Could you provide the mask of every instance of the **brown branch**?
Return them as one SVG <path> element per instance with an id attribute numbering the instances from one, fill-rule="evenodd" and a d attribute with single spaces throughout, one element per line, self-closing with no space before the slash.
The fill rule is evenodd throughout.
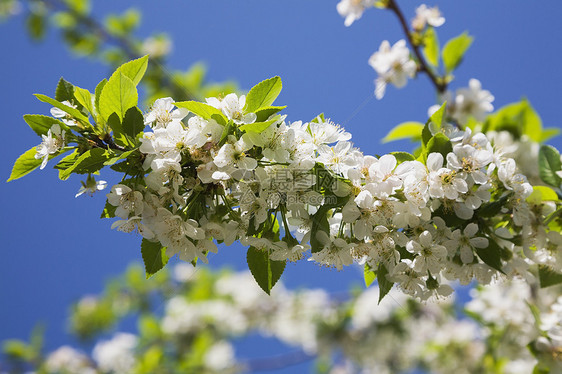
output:
<path id="1" fill-rule="evenodd" d="M 405 18 L 396 1 L 397 0 L 388 0 L 387 8 L 394 12 L 398 18 L 402 28 L 418 60 L 419 68 L 417 69 L 421 72 L 425 72 L 435 87 L 439 94 L 443 94 L 447 88 L 447 84 L 440 80 L 429 66 L 426 61 L 421 52 L 419 44 L 415 43 L 413 39 L 412 34 L 409 29 L 408 24 Z"/>

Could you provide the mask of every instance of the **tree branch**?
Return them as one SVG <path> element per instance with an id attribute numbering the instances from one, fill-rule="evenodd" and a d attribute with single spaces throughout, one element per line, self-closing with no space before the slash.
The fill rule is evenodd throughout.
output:
<path id="1" fill-rule="evenodd" d="M 396 1 L 397 0 L 388 0 L 387 8 L 394 12 L 398 18 L 402 28 L 406 36 L 408 41 L 412 48 L 418 60 L 419 71 L 425 72 L 436 89 L 439 94 L 443 94 L 447 88 L 447 84 L 441 81 L 434 73 L 427 63 L 420 50 L 420 46 L 413 41 L 412 34 L 409 29 L 408 23 L 405 18 Z"/>

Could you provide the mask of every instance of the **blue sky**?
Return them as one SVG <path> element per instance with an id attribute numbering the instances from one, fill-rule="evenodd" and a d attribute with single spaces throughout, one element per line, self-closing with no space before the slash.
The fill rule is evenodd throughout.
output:
<path id="1" fill-rule="evenodd" d="M 337 0 L 287 0 L 281 1 L 237 0 L 194 1 L 171 0 L 167 1 L 143 1 L 95 2 L 94 7 L 97 16 L 137 6 L 144 15 L 138 35 L 147 36 L 155 31 L 169 33 L 175 44 L 169 63 L 172 68 L 183 69 L 200 60 L 208 65 L 210 79 L 214 81 L 235 80 L 245 89 L 268 77 L 281 75 L 285 87 L 276 103 L 287 106 L 288 121 L 307 120 L 322 112 L 352 133 L 355 144 L 368 154 L 380 154 L 397 150 L 412 150 L 408 141 L 381 145 L 380 140 L 392 126 L 407 120 L 425 121 L 428 106 L 434 104 L 435 96 L 427 78 L 423 75 L 400 90 L 389 88 L 384 99 L 378 102 L 373 96 L 375 74 L 366 61 L 385 38 L 393 43 L 402 37 L 397 21 L 388 11 L 372 9 L 348 29 L 335 9 Z M 53 348 L 70 340 L 63 332 L 69 305 L 83 295 L 101 291 L 105 279 L 122 272 L 131 261 L 140 261 L 140 238 L 110 230 L 111 222 L 98 219 L 106 196 L 74 198 L 81 181 L 75 176 L 65 182 L 59 181 L 52 165 L 14 182 L 0 184 L 3 211 L 1 216 L 2 266 L 0 273 L 0 341 L 9 338 L 26 338 L 37 321 L 46 322 L 48 347 Z M 467 85 L 469 78 L 478 78 L 494 95 L 496 108 L 526 96 L 535 107 L 548 127 L 562 127 L 560 114 L 562 78 L 559 61 L 562 56 L 562 45 L 557 41 L 562 33 L 562 2 L 547 2 L 533 6 L 522 0 L 478 2 L 467 0 L 437 2 L 448 21 L 438 31 L 441 43 L 467 29 L 475 40 L 452 85 L 453 89 Z M 0 80 L 3 90 L 0 102 L 4 138 L 0 174 L 6 181 L 15 158 L 40 141 L 21 119 L 24 113 L 48 114 L 49 106 L 36 100 L 32 93 L 52 94 L 60 76 L 82 87 L 93 89 L 98 81 L 110 74 L 107 68 L 94 59 L 72 56 L 60 41 L 59 34 L 52 29 L 43 43 L 33 44 L 25 34 L 23 18 L 16 17 L 0 25 Z M 282 280 L 290 287 L 323 287 L 335 292 L 362 282 L 362 273 L 353 267 L 341 272 L 319 268 L 309 262 L 288 266 Z M 219 247 L 219 254 L 210 256 L 211 266 L 244 269 L 245 249 L 240 246 Z M 409 20 L 418 1 L 399 1 Z M 558 137 L 550 143 L 562 149 L 562 141 Z"/>

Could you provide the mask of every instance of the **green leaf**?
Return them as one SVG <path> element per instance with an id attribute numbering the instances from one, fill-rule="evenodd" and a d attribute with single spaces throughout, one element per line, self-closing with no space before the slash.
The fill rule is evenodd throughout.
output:
<path id="1" fill-rule="evenodd" d="M 100 217 L 101 218 L 114 218 L 115 216 L 116 206 L 114 206 L 107 201 L 106 202 L 104 208 Z"/>
<path id="2" fill-rule="evenodd" d="M 110 151 L 100 148 L 95 148 L 85 152 L 76 160 L 75 164 L 63 171 L 60 175 L 61 179 L 65 179 L 69 177 L 71 173 L 82 174 L 89 173 L 93 173 L 98 171 L 103 167 L 105 162 L 112 157 L 112 153 Z"/>
<path id="3" fill-rule="evenodd" d="M 440 129 L 442 125 L 444 117 L 445 117 L 445 113 L 447 105 L 447 101 L 445 101 L 440 107 L 440 108 L 431 115 L 429 119 L 429 122 L 433 122 L 435 126 Z"/>
<path id="4" fill-rule="evenodd" d="M 128 62 L 120 66 L 117 70 L 121 72 L 125 76 L 129 78 L 135 85 L 138 85 L 145 73 L 147 69 L 148 63 L 148 54 L 142 57 Z"/>
<path id="5" fill-rule="evenodd" d="M 400 151 L 396 152 L 391 152 L 390 154 L 394 156 L 396 159 L 398 164 L 400 164 L 407 161 L 414 161 L 415 159 L 414 155 L 411 154 L 407 152 L 403 152 Z"/>
<path id="6" fill-rule="evenodd" d="M 562 179 L 555 173 L 562 170 L 562 163 L 560 158 L 560 154 L 558 150 L 552 146 L 548 145 L 542 145 L 539 151 L 539 175 L 542 181 L 549 185 L 559 188 L 562 183 Z"/>
<path id="7" fill-rule="evenodd" d="M 380 263 L 376 272 L 377 281 L 379 286 L 379 299 L 378 303 L 381 304 L 380 303 L 383 299 L 390 291 L 394 283 L 389 281 L 386 277 L 388 273 L 388 271 L 384 264 Z"/>
<path id="8" fill-rule="evenodd" d="M 384 143 L 401 139 L 410 139 L 413 141 L 418 141 L 421 139 L 423 128 L 424 130 L 424 124 L 417 122 L 404 122 L 394 127 L 382 140 L 383 144 Z"/>
<path id="9" fill-rule="evenodd" d="M 438 110 L 433 113 L 427 121 L 421 133 L 422 147 L 425 151 L 427 144 L 430 140 L 432 138 L 433 134 L 430 128 L 433 128 L 434 132 L 440 131 L 444 115 L 446 110 L 447 102 L 445 101 Z"/>
<path id="10" fill-rule="evenodd" d="M 324 113 L 321 113 L 309 122 L 314 123 L 321 123 L 325 122 L 325 118 Z"/>
<path id="11" fill-rule="evenodd" d="M 93 118 L 95 115 L 95 111 L 93 105 L 92 98 L 92 94 L 86 89 L 85 89 L 75 86 L 74 89 L 74 96 L 76 100 L 79 103 L 85 108 L 87 109 L 90 114 L 91 114 Z"/>
<path id="12" fill-rule="evenodd" d="M 20 178 L 32 171 L 41 165 L 43 159 L 36 159 L 35 156 L 37 152 L 35 146 L 21 155 L 15 162 L 10 176 L 7 182 Z"/>
<path id="13" fill-rule="evenodd" d="M 78 110 L 74 108 L 68 106 L 64 104 L 45 95 L 39 94 L 33 94 L 41 101 L 47 103 L 66 112 L 76 119 L 80 120 L 88 124 L 88 118 Z"/>
<path id="14" fill-rule="evenodd" d="M 271 120 L 264 122 L 256 122 L 249 124 L 245 124 L 239 127 L 240 130 L 248 132 L 261 133 L 271 126 L 273 124 L 279 121 L 280 116 L 276 116 Z"/>
<path id="15" fill-rule="evenodd" d="M 141 251 L 143 260 L 145 267 L 146 277 L 147 279 L 154 275 L 166 265 L 169 259 L 166 254 L 166 248 L 162 246 L 159 242 L 153 242 L 143 238 L 141 245 Z"/>
<path id="16" fill-rule="evenodd" d="M 43 39 L 45 32 L 46 28 L 46 24 L 45 15 L 31 12 L 29 16 L 26 21 L 27 28 L 29 33 L 32 38 L 37 41 Z"/>
<path id="17" fill-rule="evenodd" d="M 472 43 L 473 37 L 469 36 L 467 32 L 464 33 L 448 41 L 445 45 L 442 52 L 442 56 L 445 67 L 447 73 L 449 73 L 456 69 L 462 61 L 464 55 Z"/>
<path id="18" fill-rule="evenodd" d="M 322 205 L 318 210 L 312 217 L 311 235 L 310 237 L 311 253 L 320 252 L 323 248 L 323 244 L 319 240 L 317 235 L 319 231 L 322 231 L 329 235 L 329 225 L 327 215 L 330 207 L 326 205 Z"/>
<path id="19" fill-rule="evenodd" d="M 247 261 L 249 269 L 259 286 L 269 295 L 273 287 L 281 277 L 286 265 L 286 261 L 274 261 L 270 259 L 268 250 L 261 250 L 251 246 L 247 252 Z"/>
<path id="20" fill-rule="evenodd" d="M 42 158 L 40 159 L 36 159 L 35 156 L 37 152 L 35 146 L 21 155 L 15 162 L 10 176 L 7 182 L 18 179 L 26 175 L 40 166 L 42 162 Z M 65 153 L 74 148 L 68 147 L 60 150 L 53 154 L 49 155 L 49 160 L 54 158 L 61 154 Z"/>
<path id="21" fill-rule="evenodd" d="M 515 139 L 519 139 L 522 135 L 526 135 L 534 141 L 539 142 L 557 133 L 557 129 L 548 129 L 543 132 L 542 121 L 538 114 L 527 99 L 522 99 L 520 102 L 509 104 L 501 108 L 487 118 L 483 128 L 483 132 L 494 131 L 507 131 L 511 133 Z"/>
<path id="22" fill-rule="evenodd" d="M 477 214 L 478 217 L 493 217 L 499 214 L 501 210 L 506 204 L 508 200 L 508 196 L 505 196 L 499 199 L 499 200 L 484 204 L 478 209 Z"/>
<path id="23" fill-rule="evenodd" d="M 193 101 L 186 101 L 182 102 L 175 102 L 174 105 L 180 108 L 184 108 L 188 110 L 194 114 L 206 120 L 211 120 L 213 115 L 217 115 L 222 117 L 226 120 L 222 112 L 218 109 L 210 105 L 204 103 Z"/>
<path id="24" fill-rule="evenodd" d="M 493 268 L 503 273 L 501 259 L 503 250 L 491 237 L 487 237 L 489 244 L 487 248 L 476 248 L 476 252 L 478 256 L 484 263 Z"/>
<path id="25" fill-rule="evenodd" d="M 365 285 L 367 288 L 373 283 L 376 278 L 376 273 L 372 269 L 368 263 L 365 263 L 364 268 L 364 279 Z"/>
<path id="26" fill-rule="evenodd" d="M 100 114 L 104 120 L 107 120 L 112 113 L 116 113 L 122 121 L 128 109 L 137 105 L 138 101 L 138 95 L 136 87 L 132 80 L 117 70 L 110 78 L 106 85 L 104 86 L 99 99 L 99 108 Z"/>
<path id="27" fill-rule="evenodd" d="M 95 106 L 99 115 L 99 102 L 101 94 L 103 90 L 103 89 L 107 83 L 108 82 L 107 79 L 103 79 L 96 87 L 95 92 Z"/>
<path id="28" fill-rule="evenodd" d="M 282 82 L 280 76 L 276 76 L 269 79 L 262 81 L 252 88 L 246 97 L 246 103 L 244 109 L 246 113 L 258 111 L 258 109 L 267 107 L 272 105 L 275 100 L 282 90 Z"/>
<path id="29" fill-rule="evenodd" d="M 526 199 L 527 202 L 532 204 L 539 205 L 544 201 L 558 201 L 559 199 L 557 194 L 552 188 L 545 186 L 533 186 L 533 192 Z"/>
<path id="30" fill-rule="evenodd" d="M 286 106 L 267 106 L 269 107 L 262 108 L 256 111 L 255 110 L 256 118 L 256 122 L 266 122 L 273 115 L 282 110 L 286 108 Z"/>
<path id="31" fill-rule="evenodd" d="M 555 272 L 551 267 L 544 265 L 539 265 L 539 274 L 540 284 L 541 288 L 543 288 L 555 285 L 562 283 L 562 274 Z"/>
<path id="32" fill-rule="evenodd" d="M 144 117 L 141 111 L 136 107 L 134 107 L 129 109 L 126 113 L 122 123 L 122 128 L 124 133 L 132 139 L 136 139 L 137 135 L 143 131 L 145 127 L 144 121 Z"/>
<path id="33" fill-rule="evenodd" d="M 236 127 L 232 121 L 229 121 L 226 126 L 224 126 L 219 143 L 219 147 L 220 146 L 224 145 L 228 137 L 228 135 L 232 134 Z"/>
<path id="34" fill-rule="evenodd" d="M 55 100 L 60 101 L 58 102 L 68 101 L 72 102 L 74 98 L 74 86 L 70 83 L 65 80 L 61 77 L 57 85 L 55 93 Z"/>
<path id="35" fill-rule="evenodd" d="M 439 62 L 439 42 L 434 27 L 428 27 L 425 33 L 424 38 L 424 47 L 423 51 L 427 61 L 434 66 L 438 68 Z"/>
<path id="36" fill-rule="evenodd" d="M 24 120 L 34 132 L 40 136 L 47 134 L 52 125 L 57 124 L 63 129 L 67 129 L 66 125 L 60 121 L 52 117 L 40 115 L 32 115 L 28 114 L 23 116 Z"/>
<path id="37" fill-rule="evenodd" d="M 76 149 L 74 152 L 66 156 L 58 162 L 55 166 L 55 168 L 59 170 L 59 179 L 64 180 L 68 179 L 69 174 L 68 176 L 63 176 L 64 171 L 74 165 L 80 156 Z"/>
<path id="38" fill-rule="evenodd" d="M 546 364 L 542 362 L 539 362 L 534 366 L 532 374 L 551 374 L 551 372 L 550 368 Z"/>
<path id="39" fill-rule="evenodd" d="M 125 159 L 137 150 L 138 149 L 134 149 L 129 151 L 124 152 L 117 156 L 111 158 L 104 162 L 105 167 L 106 166 L 110 166 L 121 160 Z"/>
<path id="40" fill-rule="evenodd" d="M 550 139 L 559 135 L 561 131 L 559 128 L 547 128 L 542 131 L 540 138 L 538 141 L 539 142 L 544 142 Z"/>
<path id="41" fill-rule="evenodd" d="M 427 144 L 427 156 L 431 153 L 437 152 L 442 154 L 445 160 L 448 153 L 452 152 L 453 148 L 451 142 L 447 136 L 441 133 L 438 133 L 432 137 Z"/>

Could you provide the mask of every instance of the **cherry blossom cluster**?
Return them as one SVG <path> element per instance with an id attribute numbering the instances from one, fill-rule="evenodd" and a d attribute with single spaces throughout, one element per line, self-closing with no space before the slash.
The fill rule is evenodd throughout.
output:
<path id="1" fill-rule="evenodd" d="M 232 244 L 235 240 L 266 252 L 273 261 L 297 261 L 312 253 L 309 259 L 322 265 L 339 269 L 357 262 L 374 269 L 386 269 L 388 281 L 397 283 L 404 292 L 423 299 L 447 295 L 453 290 L 442 282 L 442 277 L 467 284 L 474 279 L 485 285 L 495 277 L 524 275 L 532 262 L 545 263 L 560 271 L 561 234 L 551 230 L 540 220 L 556 207 L 555 203 L 534 205 L 526 200 L 533 191 L 525 176 L 519 173 L 515 161 L 508 157 L 483 134 L 457 128 L 448 124 L 427 126 L 429 136 L 450 141 L 450 152 L 431 152 L 415 160 L 412 155 L 389 154 L 378 157 L 364 155 L 350 142 L 351 134 L 321 116 L 308 123 L 288 123 L 280 116 L 261 133 L 237 131 L 220 142 L 225 127 L 214 121 L 193 115 L 183 124 L 187 111 L 174 107 L 172 98 L 158 99 L 144 118 L 151 130 L 144 133 L 139 150 L 143 156 L 144 178 L 114 185 L 107 197 L 119 220 L 112 225 L 119 230 L 129 232 L 137 230 L 145 239 L 160 242 L 169 257 L 177 255 L 184 261 L 205 260 L 208 252 L 217 252 L 216 241 Z M 224 99 L 212 98 L 206 100 L 240 127 L 255 122 L 255 113 L 244 113 L 245 97 L 229 94 Z M 478 212 L 498 206 L 493 217 L 480 216 Z M 283 238 L 273 235 L 275 225 L 280 226 Z"/>

